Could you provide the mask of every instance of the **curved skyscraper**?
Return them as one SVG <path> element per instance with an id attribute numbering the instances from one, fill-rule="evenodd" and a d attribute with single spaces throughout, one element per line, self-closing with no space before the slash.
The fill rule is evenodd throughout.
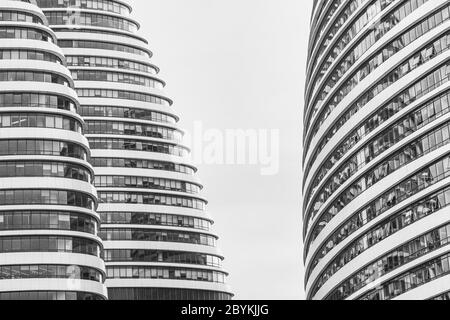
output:
<path id="1" fill-rule="evenodd" d="M 165 83 L 158 75 L 158 69 L 151 61 L 152 54 L 145 39 L 137 34 L 140 25 L 130 17 L 131 7 L 123 1 L 97 0 L 39 0 L 38 4 L 42 8 L 58 38 L 58 43 L 67 57 L 67 62 L 74 80 L 87 130 L 87 135 L 92 152 L 91 162 L 95 170 L 95 182 L 100 203 L 98 209 L 102 221 L 101 236 L 104 241 L 108 291 L 110 299 L 152 300 L 165 299 L 228 299 L 232 296 L 225 282 L 227 274 L 221 267 L 223 258 L 216 246 L 218 237 L 211 228 L 213 221 L 205 209 L 207 201 L 199 194 L 202 187 L 195 174 L 197 170 L 186 158 L 190 150 L 182 143 L 183 132 L 177 125 L 178 117 L 172 107 L 172 102 L 163 91 Z"/>
<path id="2" fill-rule="evenodd" d="M 102 245 L 98 233 L 100 218 L 96 212 L 97 194 L 93 185 L 94 171 L 88 160 L 90 153 L 87 139 L 83 135 L 84 120 L 77 113 L 80 107 L 70 73 L 66 66 L 62 50 L 58 46 L 55 34 L 48 26 L 48 22 L 42 11 L 31 1 L 5 1 L 0 1 L 0 300 L 44 299 L 73 300 L 89 300 L 106 299 L 105 274 L 105 265 L 101 257 Z"/>
<path id="3" fill-rule="evenodd" d="M 448 0 L 321 0 L 315 1 L 312 15 L 304 114 L 303 197 L 305 284 L 308 299 L 351 299 L 374 300 L 403 299 L 449 299 L 450 281 L 450 105 L 450 4 Z"/>

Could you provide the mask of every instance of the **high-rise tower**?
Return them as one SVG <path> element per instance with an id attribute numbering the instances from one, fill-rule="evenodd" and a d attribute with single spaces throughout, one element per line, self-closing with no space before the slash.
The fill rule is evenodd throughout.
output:
<path id="1" fill-rule="evenodd" d="M 213 221 L 205 210 L 206 200 L 199 194 L 202 187 L 195 175 L 196 169 L 186 158 L 189 150 L 182 142 L 183 131 L 178 128 L 178 117 L 172 107 L 172 102 L 162 91 L 165 85 L 158 75 L 158 69 L 151 61 L 152 54 L 145 39 L 136 34 L 140 25 L 130 17 L 131 7 L 123 1 L 113 0 L 38 0 L 38 5 L 42 8 L 58 38 L 58 43 L 67 57 L 67 62 L 73 76 L 87 130 L 87 135 L 92 152 L 91 162 L 95 170 L 95 182 L 100 202 L 98 209 L 102 221 L 101 234 L 104 241 L 109 299 L 228 299 L 232 297 L 225 281 L 227 274 L 220 265 L 223 259 L 216 246 L 217 237 L 211 228 Z"/>
<path id="2" fill-rule="evenodd" d="M 450 281 L 450 105 L 450 4 L 448 0 L 316 0 L 312 17 L 304 113 L 303 198 L 305 280 L 308 299 L 449 299 Z"/>
<path id="3" fill-rule="evenodd" d="M 94 171 L 88 160 L 90 153 L 87 139 L 83 135 L 84 120 L 77 113 L 80 107 L 69 70 L 65 67 L 65 60 L 62 50 L 57 46 L 55 33 L 48 27 L 48 22 L 42 11 L 36 6 L 34 1 L 16 1 L 2 0 L 0 4 L 0 300 L 16 299 L 30 299 L 89 300 L 106 299 L 105 274 L 105 265 L 101 257 L 102 245 L 98 233 L 100 219 L 96 211 L 97 195 L 93 185 Z"/>

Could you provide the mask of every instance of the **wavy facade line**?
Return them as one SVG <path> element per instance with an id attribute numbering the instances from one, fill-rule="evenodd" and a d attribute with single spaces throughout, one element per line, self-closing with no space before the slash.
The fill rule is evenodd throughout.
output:
<path id="1" fill-rule="evenodd" d="M 308 299 L 340 300 L 345 299 L 379 300 L 402 299 L 448 299 L 450 271 L 448 255 L 450 251 L 450 218 L 448 211 L 450 196 L 450 5 L 447 0 L 378 0 L 326 1 L 315 1 L 312 17 L 304 111 L 303 198 L 305 285 Z"/>
<path id="2" fill-rule="evenodd" d="M 186 158 L 190 150 L 182 143 L 183 130 L 179 128 L 177 114 L 172 106 L 173 102 L 163 91 L 165 83 L 158 74 L 160 69 L 151 62 L 152 53 L 146 39 L 137 34 L 140 26 L 131 16 L 131 8 L 126 2 L 113 0 L 38 0 L 38 4 L 42 9 L 58 39 L 58 43 L 65 55 L 81 105 L 81 114 L 86 124 L 86 136 L 92 149 L 91 163 L 94 168 L 99 201 L 98 212 L 102 222 L 100 235 L 104 242 L 108 294 L 110 299 L 150 300 L 167 299 L 230 299 L 232 295 L 226 283 L 227 273 L 222 267 L 223 257 L 217 247 L 218 236 L 212 228 L 213 220 L 206 210 L 207 201 L 201 194 L 202 185 L 196 175 L 197 168 Z"/>
<path id="3" fill-rule="evenodd" d="M 49 27 L 47 19 L 34 1 L 8 1 L 0 1 L 0 300 L 103 300 L 107 298 L 105 264 L 101 257 L 103 246 L 99 234 L 100 216 L 96 211 L 98 200 L 94 184 L 94 168 L 89 164 L 90 152 L 88 141 L 84 136 L 85 121 L 79 114 L 81 108 L 70 72 L 67 68 L 63 52 L 57 45 L 56 35 Z"/>

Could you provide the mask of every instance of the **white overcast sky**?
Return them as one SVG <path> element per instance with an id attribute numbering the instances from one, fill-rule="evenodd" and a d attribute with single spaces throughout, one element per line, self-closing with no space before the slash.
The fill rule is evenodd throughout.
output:
<path id="1" fill-rule="evenodd" d="M 220 236 L 219 245 L 226 258 L 224 266 L 230 273 L 229 282 L 238 299 L 304 299 L 301 232 L 301 126 L 307 43 L 312 0 L 128 0 L 134 7 L 133 17 L 141 23 L 140 34 L 148 39 L 154 53 L 153 62 L 161 68 L 161 76 L 167 83 L 166 92 L 174 101 L 174 107 L 182 118 L 181 126 L 191 132 L 194 121 L 202 121 L 204 129 L 280 129 L 280 173 L 274 176 L 261 176 L 258 166 L 242 166 L 199 165 L 199 175 L 205 186 L 204 194 L 209 200 L 208 209 L 216 220 L 215 229 Z"/>

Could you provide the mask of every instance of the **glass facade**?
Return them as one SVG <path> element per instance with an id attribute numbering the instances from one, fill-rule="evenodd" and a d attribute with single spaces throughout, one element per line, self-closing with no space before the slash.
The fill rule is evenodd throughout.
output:
<path id="1" fill-rule="evenodd" d="M 185 289 L 151 288 L 114 288 L 109 291 L 111 299 L 122 300 L 199 300 L 203 301 L 212 300 L 230 300 L 231 296 L 228 292 L 224 292 L 200 290 Z"/>
<path id="2" fill-rule="evenodd" d="M 447 226 L 450 220 L 443 215 L 447 209 L 450 183 L 450 161 L 448 150 L 450 139 L 449 88 L 450 66 L 450 6 L 446 0 L 360 1 L 322 1 L 315 4 L 319 11 L 313 14 L 308 58 L 304 113 L 303 163 L 303 217 L 305 284 L 308 299 L 376 299 L 385 300 L 405 297 L 416 299 L 446 298 L 450 287 L 442 288 L 431 283 L 448 274 L 448 253 L 450 249 L 447 233 Z M 423 285 L 435 289 L 422 290 Z"/>
<path id="3" fill-rule="evenodd" d="M 347 92 L 355 85 L 367 77 L 372 72 L 397 53 L 415 40 L 424 35 L 424 33 L 431 30 L 427 28 L 423 28 L 424 24 L 433 26 L 433 29 L 440 25 L 449 19 L 449 10 L 447 5 L 431 15 L 423 21 L 418 23 L 394 40 L 378 50 L 368 62 L 360 67 L 346 84 Z M 444 48 L 448 48 L 448 33 L 446 37 L 442 37 L 439 42 L 433 43 L 426 47 L 426 51 L 424 52 L 422 57 L 426 59 L 428 54 L 432 54 L 436 53 L 435 48 L 439 53 L 442 49 L 440 45 L 444 45 Z M 342 62 L 339 69 L 335 71 L 335 78 L 339 79 L 341 75 L 348 71 L 353 65 L 355 61 L 352 60 L 348 61 Z M 314 157 L 312 157 L 307 167 L 306 173 L 308 173 L 312 163 L 316 160 L 317 152 Z M 323 141 L 321 141 L 321 146 L 327 143 L 327 138 Z M 363 51 L 359 54 L 362 55 Z"/>
<path id="4" fill-rule="evenodd" d="M 223 273 L 213 271 L 192 269 L 167 268 L 151 267 L 112 267 L 108 269 L 108 277 L 113 278 L 125 278 L 156 279 L 164 279 L 187 280 L 198 281 L 213 282 L 224 283 L 226 275 Z"/>
<path id="5" fill-rule="evenodd" d="M 32 301 L 41 300 L 66 300 L 70 301 L 79 300 L 84 300 L 88 301 L 95 300 L 104 300 L 104 297 L 91 293 L 86 292 L 64 291 L 22 291 L 20 292 L 0 292 L 0 300 L 34 300 Z"/>
<path id="6" fill-rule="evenodd" d="M 187 158 L 190 150 L 182 143 L 183 133 L 178 124 L 179 118 L 172 108 L 172 101 L 164 92 L 165 82 L 158 75 L 160 69 L 151 62 L 152 53 L 146 40 L 137 34 L 140 25 L 130 16 L 131 8 L 121 1 L 107 0 L 37 0 L 58 38 L 58 43 L 65 53 L 68 67 L 74 80 L 74 86 L 80 101 L 79 111 L 85 122 L 84 131 L 91 149 L 89 160 L 94 169 L 99 202 L 97 211 L 101 219 L 101 229 L 98 234 L 105 244 L 106 282 L 110 299 L 205 299 L 230 299 L 232 294 L 226 283 L 227 274 L 222 268 L 222 257 L 217 248 L 218 237 L 212 228 L 213 222 L 206 211 L 206 200 L 201 197 L 202 186 L 196 176 L 196 169 Z M 72 18 L 71 11 L 75 8 L 77 15 Z"/>
<path id="7" fill-rule="evenodd" d="M 87 139 L 83 136 L 85 123 L 79 113 L 79 102 L 70 72 L 65 66 L 65 58 L 56 46 L 56 34 L 48 27 L 44 14 L 35 4 L 27 2 L 1 1 L 0 6 L 0 38 L 9 39 L 0 45 L 0 60 L 5 60 L 0 69 L 0 141 L 0 300 L 107 300 L 105 263 L 102 258 L 103 245 L 99 233 L 100 218 L 97 212 L 98 197 L 94 187 L 94 171 L 89 163 L 90 153 Z M 76 292 L 68 279 L 76 280 L 79 285 Z"/>

